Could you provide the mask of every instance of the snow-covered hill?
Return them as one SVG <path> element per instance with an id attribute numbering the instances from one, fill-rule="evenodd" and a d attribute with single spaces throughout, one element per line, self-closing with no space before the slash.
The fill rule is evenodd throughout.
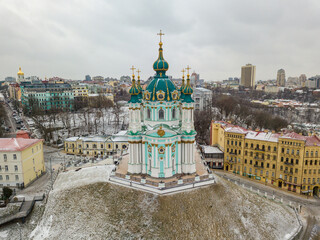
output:
<path id="1" fill-rule="evenodd" d="M 138 239 L 270 239 L 284 239 L 297 228 L 298 224 L 292 210 L 245 190 L 229 182 L 218 178 L 218 183 L 209 187 L 167 196 L 157 196 L 107 183 L 108 174 L 113 166 L 98 166 L 60 174 L 51 193 L 42 215 L 40 209 L 44 206 L 36 206 L 35 211 L 28 220 L 23 230 L 23 236 L 29 239 Z M 7 226 L 6 232 L 0 233 L 18 239 L 17 228 Z"/>

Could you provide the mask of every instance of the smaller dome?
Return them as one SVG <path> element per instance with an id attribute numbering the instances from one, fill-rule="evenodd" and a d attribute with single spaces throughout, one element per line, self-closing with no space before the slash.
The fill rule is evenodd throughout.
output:
<path id="1" fill-rule="evenodd" d="M 132 95 L 138 95 L 140 92 L 139 88 L 136 86 L 135 81 L 133 78 L 131 89 L 130 87 L 129 94 Z"/>
<path id="2" fill-rule="evenodd" d="M 17 74 L 19 76 L 23 76 L 25 74 L 21 71 L 21 67 L 19 67 L 19 70 Z"/>

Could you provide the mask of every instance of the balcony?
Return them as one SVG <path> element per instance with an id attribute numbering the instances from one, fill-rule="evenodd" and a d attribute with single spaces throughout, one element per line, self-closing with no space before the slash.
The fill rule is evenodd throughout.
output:
<path id="1" fill-rule="evenodd" d="M 288 162 L 286 162 L 285 160 L 284 164 L 292 166 L 295 164 Z"/>
<path id="2" fill-rule="evenodd" d="M 265 149 L 261 148 L 263 149 L 259 148 L 255 148 L 254 150 L 258 151 L 265 152 Z"/>
<path id="3" fill-rule="evenodd" d="M 236 153 L 232 152 L 228 153 L 231 155 L 238 155 Z"/>
<path id="4" fill-rule="evenodd" d="M 264 156 L 263 158 L 256 156 L 253 158 L 256 160 L 265 160 Z"/>
<path id="5" fill-rule="evenodd" d="M 259 168 L 264 168 L 264 166 L 258 165 L 254 165 L 254 167 Z"/>

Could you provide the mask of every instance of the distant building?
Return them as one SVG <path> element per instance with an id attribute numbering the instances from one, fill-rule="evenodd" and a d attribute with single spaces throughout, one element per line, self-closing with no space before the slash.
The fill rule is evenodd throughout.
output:
<path id="1" fill-rule="evenodd" d="M 24 74 L 21 70 L 21 67 L 19 67 L 19 70 L 17 74 L 17 82 L 19 83 L 24 81 Z"/>
<path id="2" fill-rule="evenodd" d="M 34 180 L 41 176 L 45 171 L 44 159 L 43 150 L 43 141 L 40 139 L 11 138 L 10 138 L 0 138 L 0 187 L 6 186 L 23 188 L 27 186 Z"/>
<path id="3" fill-rule="evenodd" d="M 279 69 L 277 73 L 277 86 L 285 87 L 286 84 L 285 71 L 284 69 Z"/>
<path id="4" fill-rule="evenodd" d="M 5 82 L 9 83 L 16 82 L 16 78 L 12 77 L 6 77 L 5 80 Z"/>
<path id="5" fill-rule="evenodd" d="M 99 82 L 103 82 L 104 81 L 104 77 L 100 76 L 95 76 L 91 79 L 94 81 Z"/>
<path id="6" fill-rule="evenodd" d="M 212 100 L 212 91 L 204 88 L 195 88 L 194 90 L 193 97 L 195 104 L 194 102 L 194 107 L 195 111 L 200 111 L 204 110 L 208 107 L 211 106 Z"/>
<path id="7" fill-rule="evenodd" d="M 119 151 L 128 149 L 128 136 L 126 135 L 126 131 L 120 131 L 119 133 L 109 136 L 101 136 L 75 137 L 71 137 L 65 140 L 64 145 L 64 149 L 67 154 L 83 155 L 99 157 L 97 156 L 106 156 L 111 155 Z"/>
<path id="8" fill-rule="evenodd" d="M 198 86 L 200 78 L 200 75 L 194 72 L 191 74 L 190 83 L 191 81 L 191 86 L 196 87 Z"/>
<path id="9" fill-rule="evenodd" d="M 88 97 L 88 89 L 87 85 L 72 85 L 72 86 L 74 97 Z"/>
<path id="10" fill-rule="evenodd" d="M 315 75 L 317 76 L 310 77 L 308 80 L 308 87 L 310 88 L 314 88 L 319 89 L 320 87 L 320 75 Z"/>
<path id="11" fill-rule="evenodd" d="M 73 90 L 70 84 L 66 83 L 52 83 L 30 84 L 20 84 L 21 92 L 21 101 L 22 105 L 26 107 L 29 110 L 33 109 L 36 107 L 42 110 L 62 109 L 63 110 L 72 110 L 74 105 L 74 95 Z"/>
<path id="12" fill-rule="evenodd" d="M 91 81 L 91 76 L 90 75 L 86 75 L 85 77 L 85 81 Z"/>
<path id="13" fill-rule="evenodd" d="M 129 76 L 121 76 L 120 78 L 120 82 L 124 82 L 130 84 L 131 84 L 131 77 Z"/>
<path id="14" fill-rule="evenodd" d="M 287 81 L 286 82 L 286 86 L 289 87 L 299 87 L 300 85 L 299 78 L 297 77 L 288 77 Z"/>
<path id="15" fill-rule="evenodd" d="M 301 74 L 299 78 L 299 82 L 301 87 L 306 87 L 306 84 L 307 78 L 305 74 Z"/>
<path id="16" fill-rule="evenodd" d="M 270 84 L 266 85 L 265 86 L 264 91 L 267 93 L 278 93 L 279 89 L 278 86 L 274 85 L 268 85 Z"/>
<path id="17" fill-rule="evenodd" d="M 248 88 L 253 88 L 255 84 L 256 70 L 256 66 L 255 66 L 251 64 L 246 64 L 246 66 L 242 66 L 241 73 L 241 85 Z"/>

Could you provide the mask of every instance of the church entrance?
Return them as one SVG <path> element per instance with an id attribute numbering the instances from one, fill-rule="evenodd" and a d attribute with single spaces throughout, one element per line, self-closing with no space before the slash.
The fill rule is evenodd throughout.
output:
<path id="1" fill-rule="evenodd" d="M 319 187 L 317 186 L 316 185 L 313 189 L 313 196 L 315 196 L 320 197 L 319 194 Z"/>

